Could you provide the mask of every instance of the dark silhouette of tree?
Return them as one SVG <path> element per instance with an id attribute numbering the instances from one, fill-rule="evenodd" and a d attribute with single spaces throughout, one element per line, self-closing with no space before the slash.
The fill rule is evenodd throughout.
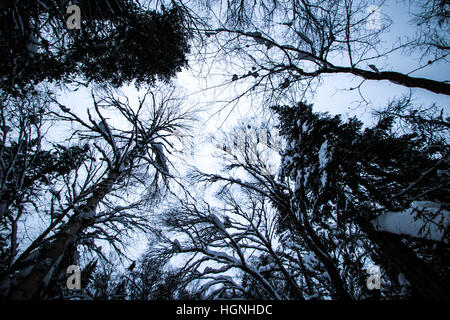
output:
<path id="1" fill-rule="evenodd" d="M 438 217 L 448 202 L 448 181 L 441 178 L 440 170 L 445 170 L 448 159 L 448 142 L 438 136 L 433 139 L 426 139 L 415 131 L 397 134 L 393 131 L 395 118 L 386 114 L 374 127 L 361 130 L 362 123 L 354 119 L 344 122 L 338 116 L 334 117 L 312 113 L 311 106 L 300 104 L 295 107 L 275 107 L 276 112 L 280 115 L 280 134 L 286 137 L 288 148 L 283 155 L 286 173 L 296 184 L 295 192 L 291 200 L 299 211 L 306 213 L 303 222 L 327 225 L 326 221 L 330 216 L 328 205 L 337 206 L 334 211 L 336 222 L 344 226 L 350 224 L 360 229 L 375 246 L 380 253 L 383 264 L 393 266 L 398 272 L 403 274 L 417 293 L 424 297 L 436 299 L 447 299 L 450 293 L 447 282 L 448 276 L 441 267 L 436 265 L 441 247 L 448 239 L 447 227 L 444 222 L 438 222 L 424 218 L 426 209 L 419 210 L 413 214 L 416 220 L 421 218 L 425 230 L 433 224 L 438 223 L 443 239 L 437 239 L 436 250 L 432 253 L 432 246 L 419 233 L 406 235 L 422 241 L 422 250 L 416 250 L 402 241 L 402 234 L 392 234 L 383 230 L 376 231 L 370 221 L 386 212 L 396 212 L 408 209 L 417 201 L 432 200 L 441 208 L 435 213 Z M 432 256 L 431 260 L 423 255 L 426 250 Z M 434 124 L 435 128 L 442 128 L 442 124 Z M 345 209 L 337 207 L 340 203 Z"/>
<path id="2" fill-rule="evenodd" d="M 112 265 L 95 266 L 92 262 L 86 267 L 91 269 L 89 282 L 83 287 L 82 292 L 72 296 L 68 295 L 64 298 L 72 299 L 113 300 L 121 299 L 134 300 L 171 300 L 180 299 L 187 300 L 198 299 L 199 295 L 187 290 L 185 278 L 187 273 L 182 270 L 173 270 L 167 269 L 167 261 L 153 256 L 150 251 L 142 256 L 136 264 L 133 270 L 122 271 L 114 270 Z"/>
<path id="3" fill-rule="evenodd" d="M 217 207 L 204 202 L 186 199 L 172 208 L 163 220 L 171 234 L 160 238 L 163 246 L 160 252 L 170 258 L 176 255 L 191 255 L 183 269 L 189 270 L 193 278 L 205 281 L 199 291 L 211 297 L 266 299 L 321 299 L 330 297 L 336 299 L 388 299 L 417 298 L 446 299 L 449 293 L 447 262 L 448 225 L 444 217 L 448 212 L 448 181 L 446 177 L 448 158 L 448 129 L 445 121 L 432 110 L 426 112 L 420 107 L 415 108 L 406 100 L 398 105 L 394 102 L 383 112 L 375 125 L 365 128 L 357 118 L 348 119 L 323 113 L 314 113 L 310 105 L 300 103 L 294 107 L 280 106 L 272 108 L 280 118 L 279 128 L 282 139 L 282 164 L 280 173 L 274 176 L 267 171 L 267 161 L 256 148 L 244 147 L 234 149 L 244 155 L 230 155 L 223 174 L 216 174 L 196 172 L 192 177 L 202 184 L 218 186 L 217 199 L 221 202 Z M 401 217 L 404 211 L 409 213 L 408 225 L 421 224 L 420 230 L 406 232 L 378 226 L 376 221 L 386 215 Z M 367 288 L 368 273 L 366 267 L 375 264 L 381 267 L 381 291 Z M 240 270 L 234 277 L 228 276 L 229 270 Z M 433 237 L 427 232 L 434 228 L 437 233 Z M 233 153 L 226 147 L 226 154 Z M 428 206 L 436 207 L 429 212 Z"/>
<path id="4" fill-rule="evenodd" d="M 408 0 L 412 7 L 416 6 L 419 8 L 413 11 L 413 17 L 411 22 L 415 24 L 419 30 L 418 34 L 413 44 L 412 49 L 417 52 L 420 53 L 422 58 L 432 57 L 436 58 L 447 52 L 450 48 L 448 31 L 450 26 L 449 24 L 450 12 L 450 2 L 447 0 L 434 0 L 425 2 L 413 0 Z"/>
<path id="5" fill-rule="evenodd" d="M 89 149 L 88 145 L 75 145 L 67 147 L 56 144 L 50 149 L 45 149 L 42 144 L 44 137 L 46 118 L 49 112 L 44 108 L 49 107 L 41 97 L 29 95 L 20 99 L 3 99 L 0 114 L 2 124 L 0 129 L 2 138 L 0 148 L 0 222 L 2 226 L 2 236 L 9 238 L 8 253 L 2 256 L 2 274 L 9 272 L 13 266 L 13 262 L 18 262 L 17 256 L 18 250 L 18 223 L 26 214 L 28 206 L 39 207 L 39 200 L 42 195 L 42 190 L 50 187 L 52 182 L 78 169 L 86 159 Z"/>
<path id="6" fill-rule="evenodd" d="M 175 9 L 167 9 L 163 7 L 158 11 L 144 9 L 133 1 L 124 0 L 82 1 L 77 2 L 52 0 L 34 1 L 18 1 L 13 0 L 2 2 L 2 10 L 0 14 L 0 68 L 2 72 L 1 87 L 3 91 L 17 94 L 30 89 L 36 84 L 45 80 L 66 83 L 74 81 L 88 83 L 92 81 L 113 83 L 117 87 L 135 80 L 137 84 L 153 83 L 158 79 L 166 81 L 188 63 L 185 56 L 189 50 L 187 30 L 183 26 L 181 13 Z M 80 6 L 82 18 L 80 29 L 68 30 L 66 24 L 67 17 L 66 10 L 74 2 Z"/>
<path id="7" fill-rule="evenodd" d="M 209 1 L 211 25 L 203 30 L 208 42 L 214 50 L 210 60 L 212 66 L 218 58 L 229 63 L 229 67 L 223 69 L 222 85 L 236 91 L 235 95 L 226 101 L 226 105 L 233 104 L 242 97 L 248 95 L 265 98 L 272 104 L 278 104 L 282 99 L 292 96 L 297 101 L 313 95 L 323 79 L 336 75 L 347 75 L 354 78 L 358 83 L 342 90 L 358 90 L 362 102 L 366 102 L 362 89 L 363 85 L 371 81 L 387 81 L 395 85 L 408 88 L 420 88 L 434 93 L 446 95 L 450 95 L 450 86 L 447 81 L 417 74 L 431 65 L 447 63 L 448 49 L 448 19 L 444 19 L 448 11 L 447 1 L 413 2 L 413 12 L 427 22 L 419 25 L 413 24 L 418 35 L 411 38 L 402 38 L 388 47 L 383 47 L 381 39 L 389 30 L 391 24 L 384 1 L 342 1 L 322 0 L 262 1 L 228 1 L 225 6 L 221 1 Z M 412 61 L 407 72 L 399 71 L 394 63 L 396 54 L 407 55 L 412 52 L 420 52 L 422 59 Z M 379 6 L 380 16 L 374 17 L 377 13 L 369 12 L 371 5 Z M 371 20 L 380 18 L 376 26 L 371 26 Z M 227 7 L 219 14 L 215 14 L 221 6 Z"/>
<path id="8" fill-rule="evenodd" d="M 167 138 L 185 127 L 190 118 L 189 114 L 182 112 L 174 97 L 165 96 L 162 89 L 158 93 L 148 92 L 146 96 L 152 96 L 148 104 L 145 98 L 141 99 L 138 106 L 134 108 L 115 95 L 105 94 L 99 98 L 93 97 L 93 114 L 88 110 L 89 121 L 85 122 L 76 114 L 63 105 L 59 105 L 61 111 L 51 113 L 60 121 L 67 121 L 79 125 L 71 139 L 78 142 L 85 141 L 89 143 L 89 153 L 82 165 L 63 177 L 58 183 L 54 178 L 51 183 L 60 186 L 61 190 L 52 192 L 50 204 L 50 220 L 47 227 L 17 259 L 9 270 L 4 283 L 8 296 L 14 299 L 28 299 L 34 297 L 40 289 L 46 286 L 56 270 L 64 271 L 72 260 L 70 252 L 76 253 L 80 245 L 102 256 L 101 249 L 95 243 L 94 239 L 105 240 L 121 255 L 120 247 L 125 235 L 136 230 L 146 230 L 149 226 L 147 213 L 152 202 L 161 195 L 171 176 L 165 154 L 171 144 L 166 145 Z M 122 119 L 123 128 L 115 128 L 103 115 L 105 109 L 114 110 Z M 128 200 L 125 193 L 136 191 L 136 196 Z M 38 213 L 44 209 L 38 208 Z M 68 251 L 69 246 L 74 249 Z M 72 159 L 71 166 L 75 164 Z"/>

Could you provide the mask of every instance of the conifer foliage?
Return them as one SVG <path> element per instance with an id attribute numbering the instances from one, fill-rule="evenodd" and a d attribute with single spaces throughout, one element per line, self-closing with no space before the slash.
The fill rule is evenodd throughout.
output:
<path id="1" fill-rule="evenodd" d="M 92 81 L 99 82 L 108 82 L 118 86 L 135 81 L 139 83 L 153 83 L 158 79 L 167 80 L 187 64 L 186 55 L 189 51 L 187 30 L 183 27 L 183 17 L 175 8 L 167 9 L 163 7 L 158 11 L 144 9 L 134 2 L 126 0 L 80 1 L 41 0 L 37 1 L 11 1 L 2 1 L 0 9 L 0 70 L 2 70 L 1 87 L 3 91 L 17 93 L 45 80 L 65 83 L 72 81 L 88 83 Z M 81 17 L 81 25 L 79 29 L 68 30 L 67 23 L 69 16 L 66 11 L 71 4 L 79 5 Z"/>

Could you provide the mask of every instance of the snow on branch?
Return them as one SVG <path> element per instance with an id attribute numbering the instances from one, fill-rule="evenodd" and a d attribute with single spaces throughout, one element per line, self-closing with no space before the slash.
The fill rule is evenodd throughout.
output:
<path id="1" fill-rule="evenodd" d="M 400 212 L 387 212 L 379 216 L 371 221 L 376 230 L 388 232 L 400 235 L 408 235 L 413 237 L 449 243 L 448 234 L 446 238 L 446 232 L 449 228 L 450 224 L 450 212 L 442 208 L 440 203 L 428 201 L 415 201 L 410 208 Z"/>

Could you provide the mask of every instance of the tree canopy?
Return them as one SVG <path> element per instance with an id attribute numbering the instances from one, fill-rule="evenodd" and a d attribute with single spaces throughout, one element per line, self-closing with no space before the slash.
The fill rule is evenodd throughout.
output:
<path id="1" fill-rule="evenodd" d="M 265 300 L 359 300 L 450 299 L 449 117 L 446 105 L 450 89 L 448 71 L 449 2 L 439 0 L 394 2 L 357 0 L 154 1 L 106 0 L 43 0 L 33 1 L 9 0 L 0 2 L 0 299 L 155 300 L 238 299 Z"/>

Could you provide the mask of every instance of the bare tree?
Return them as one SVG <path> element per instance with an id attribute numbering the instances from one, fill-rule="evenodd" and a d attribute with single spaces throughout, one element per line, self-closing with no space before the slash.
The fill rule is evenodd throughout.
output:
<path id="1" fill-rule="evenodd" d="M 87 110 L 87 120 L 83 120 L 80 116 L 55 100 L 60 112 L 53 112 L 54 120 L 72 123 L 75 127 L 69 138 L 69 142 L 86 143 L 90 151 L 88 160 L 72 174 L 64 177 L 52 192 L 51 212 L 58 217 L 51 220 L 48 227 L 19 258 L 16 267 L 22 262 L 27 262 L 27 270 L 21 273 L 16 285 L 11 288 L 9 296 L 14 299 L 27 299 L 33 297 L 44 280 L 49 278 L 58 266 L 69 243 L 89 245 L 91 249 L 101 252 L 95 243 L 95 239 L 104 240 L 118 250 L 117 246 L 128 232 L 148 227 L 146 212 L 151 213 L 153 200 L 161 196 L 161 191 L 170 176 L 167 153 L 171 145 L 170 140 L 174 133 L 184 129 L 191 116 L 183 111 L 180 100 L 173 97 L 173 90 L 169 91 L 160 90 L 159 94 L 149 90 L 141 99 L 136 106 L 132 106 L 125 97 L 120 97 L 111 93 L 93 95 L 93 108 Z M 114 123 L 107 117 L 114 115 Z"/>
<path id="2" fill-rule="evenodd" d="M 2 266 L 8 268 L 18 252 L 18 222 L 26 211 L 25 206 L 29 204 L 35 204 L 37 192 L 36 185 L 47 179 L 47 175 L 56 173 L 55 167 L 51 168 L 42 163 L 43 159 L 52 162 L 51 154 L 41 149 L 41 145 L 45 129 L 44 124 L 44 117 L 46 102 L 39 97 L 30 95 L 17 98 L 2 96 L 0 113 L 1 121 L 0 172 L 0 220 L 5 232 L 10 233 L 5 237 L 9 238 L 9 252 L 8 257 L 3 257 Z"/>
<path id="3" fill-rule="evenodd" d="M 390 29 L 391 21 L 385 13 L 384 0 L 374 3 L 367 1 L 300 0 L 290 1 L 228 1 L 226 4 L 220 1 L 209 1 L 211 17 L 210 28 L 203 30 L 204 34 L 208 37 L 211 48 L 204 56 L 204 61 L 210 64 L 206 74 L 219 73 L 223 76 L 221 84 L 236 94 L 225 102 L 225 106 L 232 104 L 242 97 L 250 95 L 255 98 L 262 98 L 277 103 L 292 96 L 295 103 L 314 93 L 326 75 L 351 75 L 360 83 L 347 90 L 358 90 L 363 101 L 362 85 L 371 80 L 385 80 L 397 85 L 408 88 L 420 88 L 438 94 L 450 95 L 450 87 L 447 81 L 414 76 L 413 73 L 435 64 L 445 63 L 448 52 L 447 44 L 442 44 L 448 33 L 443 26 L 434 30 L 440 37 L 431 36 L 441 43 L 438 50 L 423 55 L 428 58 L 418 64 L 413 63 L 407 72 L 397 71 L 394 66 L 389 66 L 390 59 L 399 54 L 407 55 L 410 50 L 419 49 L 419 43 L 426 44 L 427 40 L 415 38 L 409 39 L 401 39 L 387 48 L 381 40 L 382 36 Z M 427 22 L 434 27 L 435 21 L 431 19 Z M 215 64 L 220 60 L 221 65 Z"/>
<path id="4" fill-rule="evenodd" d="M 275 222 L 273 214 L 264 199 L 248 195 L 247 200 L 250 204 L 246 206 L 238 204 L 237 200 L 227 194 L 229 208 L 221 210 L 205 205 L 183 202 L 176 208 L 171 209 L 164 222 L 169 228 L 169 232 L 179 240 L 172 241 L 168 236 L 161 249 L 160 254 L 172 256 L 183 254 L 188 256 L 187 264 L 182 269 L 191 273 L 191 280 L 202 280 L 199 292 L 213 298 L 227 290 L 238 292 L 237 296 L 252 297 L 258 297 L 254 292 L 250 292 L 237 281 L 235 275 L 237 271 L 244 273 L 255 281 L 261 291 L 259 298 L 277 299 L 296 298 L 301 298 L 301 292 L 292 276 L 284 265 L 285 259 L 274 246 L 275 234 Z M 272 262 L 269 266 L 258 263 L 254 260 L 262 255 L 269 256 Z M 291 289 L 285 292 L 275 285 L 276 281 L 287 284 Z M 271 272 L 275 272 L 278 276 L 268 276 Z"/>
<path id="5" fill-rule="evenodd" d="M 352 250 L 364 243 L 370 248 L 365 237 L 357 232 L 343 244 L 336 245 L 345 234 L 336 234 L 326 223 L 311 219 L 311 211 L 301 209 L 290 200 L 293 196 L 294 186 L 288 179 L 271 172 L 261 149 L 253 146 L 249 139 L 240 138 L 244 143 L 237 143 L 235 147 L 223 148 L 228 160 L 224 170 L 227 174 L 194 173 L 193 178 L 199 182 L 218 187 L 218 198 L 224 209 L 199 202 L 181 201 L 164 220 L 171 234 L 165 238 L 166 245 L 162 252 L 171 255 L 192 253 L 185 268 L 190 269 L 195 279 L 209 279 L 202 289 L 207 290 L 214 286 L 218 286 L 211 294 L 221 294 L 225 291 L 234 290 L 247 297 L 261 297 L 281 299 L 309 299 L 329 296 L 342 299 L 362 296 L 359 276 L 353 278 L 349 275 L 361 274 L 362 263 L 367 255 L 367 250 Z M 238 283 L 228 275 L 232 269 L 242 270 L 244 285 Z M 174 236 L 180 240 L 175 242 L 171 240 Z M 323 237 L 324 232 L 329 235 L 327 239 Z M 346 261 L 342 265 L 338 261 Z"/>
<path id="6" fill-rule="evenodd" d="M 446 53 L 450 49 L 449 40 L 449 35 L 450 27 L 449 23 L 450 13 L 450 3 L 446 0 L 436 0 L 424 2 L 412 0 L 409 1 L 413 17 L 411 22 L 415 24 L 419 28 L 412 49 L 419 51 L 424 59 L 428 57 L 437 58 Z"/>

